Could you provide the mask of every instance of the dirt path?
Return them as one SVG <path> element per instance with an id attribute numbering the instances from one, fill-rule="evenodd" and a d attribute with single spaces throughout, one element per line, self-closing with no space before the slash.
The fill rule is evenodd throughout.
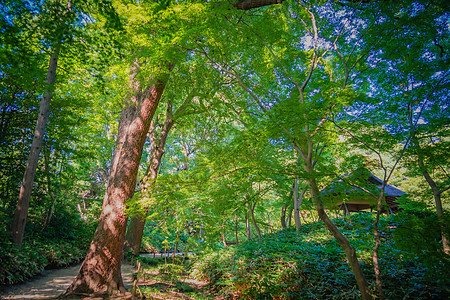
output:
<path id="1" fill-rule="evenodd" d="M 0 299 L 53 299 L 64 292 L 67 289 L 74 279 L 81 265 L 74 266 L 63 269 L 51 270 L 47 270 L 37 277 L 27 282 L 11 286 L 5 289 L 0 291 Z M 132 274 L 135 270 L 133 266 L 127 262 L 122 265 L 122 275 L 125 286 L 130 290 L 133 284 Z"/>

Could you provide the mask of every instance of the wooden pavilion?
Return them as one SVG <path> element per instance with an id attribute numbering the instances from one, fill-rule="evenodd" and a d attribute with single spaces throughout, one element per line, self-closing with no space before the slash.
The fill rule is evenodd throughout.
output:
<path id="1" fill-rule="evenodd" d="M 372 174 L 366 169 L 358 169 L 354 171 L 343 175 L 335 180 L 321 192 L 322 198 L 325 206 L 330 209 L 342 210 L 346 215 L 351 212 L 368 211 L 376 211 L 377 199 L 370 194 L 372 194 L 378 197 L 380 193 L 383 181 Z M 387 184 L 384 191 L 384 196 L 382 208 L 382 213 L 396 213 L 399 209 L 397 198 L 406 194 L 406 193 L 391 185 Z"/>

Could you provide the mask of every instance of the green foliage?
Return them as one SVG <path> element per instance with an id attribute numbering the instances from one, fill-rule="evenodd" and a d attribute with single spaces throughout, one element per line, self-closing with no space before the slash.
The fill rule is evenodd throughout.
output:
<path id="1" fill-rule="evenodd" d="M 285 230 L 263 236 L 262 240 L 248 242 L 216 252 L 205 253 L 194 264 L 191 271 L 193 275 L 206 279 L 213 285 L 226 293 L 233 293 L 241 298 L 254 299 L 360 299 L 356 283 L 342 251 L 337 243 L 319 222 L 303 226 L 300 232 Z M 422 298 L 439 299 L 449 295 L 448 271 L 443 273 L 436 273 L 432 263 L 417 259 L 415 249 L 401 249 L 392 237 L 398 229 L 392 228 L 397 220 L 388 218 L 382 220 L 381 227 L 383 238 L 381 252 L 382 278 L 385 285 L 385 291 L 389 299 L 410 299 L 420 294 Z M 355 214 L 349 219 L 335 219 L 336 223 L 357 250 L 364 272 L 373 286 L 373 281 L 371 257 L 373 245 L 372 227 L 373 216 L 369 214 Z M 439 270 L 443 271 L 449 267 L 449 260 L 441 257 Z M 435 256 L 433 251 L 422 248 L 425 254 Z M 440 245 L 433 245 L 432 248 L 437 249 Z"/>
<path id="2" fill-rule="evenodd" d="M 180 275 L 184 268 L 184 267 L 178 264 L 170 263 L 164 263 L 166 264 L 161 264 L 158 269 L 159 273 L 164 277 L 170 280 L 172 280 L 178 276 L 179 275 Z"/>
<path id="3" fill-rule="evenodd" d="M 1 247 L 0 258 L 1 267 L 0 272 L 0 284 L 4 285 L 7 284 L 12 284 L 23 281 L 37 274 L 44 269 L 48 262 L 45 256 L 40 252 L 34 250 L 37 250 L 25 244 L 22 251 L 19 251 L 16 246 L 8 242 L 3 242 Z"/>
<path id="4" fill-rule="evenodd" d="M 42 240 L 38 241 L 29 241 L 25 242 L 21 250 L 18 250 L 16 246 L 8 242 L 3 242 L 1 246 L 0 257 L 0 285 L 8 285 L 24 281 L 38 274 L 46 268 L 53 268 L 66 266 L 80 261 L 85 256 L 89 240 L 84 240 L 83 242 L 77 241 L 51 240 Z"/>
<path id="5" fill-rule="evenodd" d="M 175 249 L 175 245 L 178 241 L 177 247 L 177 251 L 181 252 L 189 247 L 188 242 L 188 235 L 184 232 L 179 235 L 177 240 L 177 235 L 176 231 L 164 227 L 159 225 L 154 221 L 147 221 L 144 229 L 144 233 L 141 245 L 141 251 L 149 253 L 156 253 L 173 252 Z"/>
<path id="6" fill-rule="evenodd" d="M 221 234 L 230 239 L 236 217 L 241 224 L 249 205 L 255 205 L 256 223 L 266 232 L 279 226 L 278 213 L 291 189 L 293 178 L 315 179 L 322 188 L 335 176 L 371 164 L 367 145 L 379 152 L 388 166 L 411 132 L 416 132 L 417 146 L 406 149 L 408 177 L 401 179 L 416 202 L 403 205 L 404 213 L 381 222 L 383 241 L 380 251 L 383 276 L 388 298 L 420 297 L 435 298 L 448 295 L 448 260 L 439 248 L 440 234 L 437 220 L 425 207 L 432 200 L 429 186 L 417 185 L 417 156 L 422 153 L 427 168 L 442 190 L 449 186 L 448 50 L 448 7 L 441 2 L 412 1 L 375 3 L 371 1 L 315 1 L 310 8 L 317 18 L 318 46 L 312 50 L 312 18 L 301 2 L 288 1 L 251 12 L 237 11 L 222 1 L 77 1 L 72 1 L 74 11 L 62 20 L 60 14 L 66 1 L 44 1 L 44 5 L 30 9 L 30 1 L 5 1 L 0 12 L 0 199 L 1 239 L 8 241 L 6 229 L 12 218 L 35 121 L 39 99 L 46 88 L 44 81 L 49 49 L 62 40 L 57 81 L 42 154 L 49 162 L 39 164 L 27 223 L 25 248 L 20 252 L 5 241 L 0 251 L 0 283 L 18 282 L 47 266 L 62 266 L 80 258 L 92 233 L 79 218 L 93 220 L 99 216 L 117 131 L 117 122 L 123 100 L 129 93 L 129 69 L 136 62 L 143 64 L 138 75 L 144 91 L 165 70 L 164 65 L 174 64 L 161 103 L 173 102 L 175 108 L 189 100 L 177 120 L 167 146 L 150 213 L 150 221 L 143 238 L 143 250 L 162 252 L 201 243 L 217 250 Z M 207 254 L 196 264 L 194 271 L 209 279 L 211 283 L 246 298 L 333 298 L 350 299 L 358 297 L 355 283 L 340 248 L 320 224 L 308 224 L 297 233 L 287 230 L 267 235 L 261 240 Z M 368 278 L 372 282 L 371 252 L 373 248 L 372 217 L 360 214 L 348 220 L 334 220 L 357 250 Z M 311 162 L 317 160 L 313 173 L 307 174 L 292 148 L 293 144 L 310 153 Z M 159 271 L 172 279 L 179 270 L 176 265 L 164 265 Z M 139 181 L 150 158 L 150 150 L 144 149 Z M 361 139 L 357 141 L 342 137 L 344 133 L 337 125 Z M 180 149 L 183 142 L 196 150 L 186 155 Z M 236 224 L 242 242 L 244 225 Z M 355 149 L 365 142 L 364 153 Z M 322 153 L 311 151 L 327 145 Z M 443 194 L 444 207 L 449 195 Z M 310 204 L 306 198 L 301 209 Z M 416 125 L 409 124 L 409 114 Z"/>
<path id="7" fill-rule="evenodd" d="M 0 285 L 8 285 L 24 281 L 38 274 L 44 269 L 62 267 L 78 262 L 85 257 L 94 229 L 94 225 L 79 220 L 73 216 L 66 214 L 64 219 L 53 218 L 52 222 L 44 231 L 39 227 L 35 227 L 31 222 L 27 228 L 28 233 L 23 246 L 20 250 L 8 240 L 9 233 L 5 230 L 0 232 Z"/>
<path id="8" fill-rule="evenodd" d="M 442 266 L 441 262 L 446 260 L 447 255 L 443 252 L 441 239 L 441 227 L 439 227 L 439 221 L 435 213 L 427 208 L 422 210 L 403 211 L 394 217 L 392 226 L 395 226 L 394 237 L 395 245 L 399 250 L 404 251 L 403 255 L 410 258 L 418 257 L 422 261 L 426 262 L 430 266 L 437 268 L 436 273 Z M 445 224 L 449 224 L 450 220 L 450 216 L 446 213 L 441 221 Z M 443 233 L 447 238 L 450 234 L 448 231 Z M 443 226 L 442 228 L 448 230 L 448 226 Z"/>

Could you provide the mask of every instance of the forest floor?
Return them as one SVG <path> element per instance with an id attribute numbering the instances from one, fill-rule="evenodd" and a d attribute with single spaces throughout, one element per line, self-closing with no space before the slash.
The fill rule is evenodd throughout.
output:
<path id="1" fill-rule="evenodd" d="M 222 296 L 218 295 L 212 291 L 210 289 L 206 282 L 191 278 L 182 272 L 174 276 L 169 276 L 156 268 L 145 268 L 140 273 L 135 295 L 139 297 L 145 297 L 145 299 L 172 300 L 179 300 L 183 299 L 188 300 L 220 300 L 227 299 Z"/>
<path id="2" fill-rule="evenodd" d="M 45 270 L 40 274 L 30 280 L 29 281 L 3 288 L 0 292 L 0 299 L 57 299 L 59 295 L 65 292 L 66 290 L 75 278 L 81 265 L 80 264 L 72 266 L 66 268 Z M 129 263 L 124 263 L 122 266 L 122 275 L 124 283 L 127 289 L 131 289 L 133 285 L 133 272 L 135 272 L 134 266 Z"/>
<path id="3" fill-rule="evenodd" d="M 138 277 L 137 287 L 133 287 L 133 274 L 137 270 L 131 263 L 127 262 L 122 265 L 122 275 L 124 284 L 128 291 L 135 289 L 136 298 L 173 300 L 184 299 L 200 300 L 201 299 L 208 300 L 210 299 L 219 300 L 224 298 L 217 296 L 208 289 L 206 282 L 201 281 L 190 278 L 186 275 L 169 276 L 159 268 L 143 267 Z M 65 292 L 74 279 L 80 267 L 79 263 L 78 265 L 60 269 L 46 270 L 29 281 L 0 289 L 0 299 L 58 299 L 58 296 Z"/>

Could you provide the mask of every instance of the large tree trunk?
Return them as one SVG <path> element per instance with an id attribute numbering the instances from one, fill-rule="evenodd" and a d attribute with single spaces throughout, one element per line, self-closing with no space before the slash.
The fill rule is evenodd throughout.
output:
<path id="1" fill-rule="evenodd" d="M 150 161 L 145 175 L 142 181 L 141 193 L 143 193 L 145 202 L 148 202 L 152 192 L 153 187 L 157 178 L 158 172 L 161 162 L 167 137 L 169 132 L 173 125 L 174 121 L 172 117 L 172 104 L 169 102 L 166 113 L 166 118 L 164 126 L 159 136 L 157 144 L 153 147 Z M 144 208 L 144 214 L 137 214 L 131 217 L 131 220 L 126 234 L 124 247 L 125 251 L 130 251 L 135 255 L 139 255 L 143 234 L 143 233 L 149 208 L 150 208 L 148 203 Z M 154 135 L 153 140 L 156 141 L 156 137 Z M 155 135 L 155 131 L 150 134 Z"/>
<path id="2" fill-rule="evenodd" d="M 242 0 L 232 4 L 234 6 L 238 9 L 243 10 L 249 10 L 255 8 L 272 5 L 275 4 L 280 4 L 285 0 Z"/>
<path id="3" fill-rule="evenodd" d="M 131 98 L 126 100 L 119 123 L 118 136 L 111 166 L 111 170 L 103 203 L 100 219 L 88 252 L 77 276 L 66 292 L 65 296 L 81 294 L 108 294 L 125 292 L 121 276 L 121 265 L 124 239 L 127 221 L 125 214 L 126 201 L 133 197 L 139 164 L 146 136 L 152 119 L 164 89 L 167 79 L 157 79 L 147 88 L 141 88 L 141 83 L 136 79 L 141 65 L 135 62 L 130 76 L 131 90 Z"/>
<path id="4" fill-rule="evenodd" d="M 21 249 L 29 205 L 35 176 L 46 127 L 50 110 L 49 109 L 55 81 L 58 56 L 60 47 L 57 45 L 50 58 L 46 81 L 48 87 L 40 103 L 40 108 L 30 152 L 28 158 L 21 187 L 20 188 L 19 197 L 14 216 L 13 222 L 11 228 L 11 241 Z"/>
<path id="5" fill-rule="evenodd" d="M 125 202 L 133 196 L 139 163 L 146 135 L 151 121 L 165 86 L 166 80 L 158 80 L 143 92 L 140 87 L 140 83 L 135 80 L 135 76 L 139 68 L 137 66 L 133 72 L 131 83 L 134 91 L 134 96 L 126 102 L 119 123 L 118 139 L 116 143 L 107 189 L 104 199 L 99 224 L 95 233 L 86 257 L 76 278 L 66 292 L 65 296 L 76 294 L 95 293 L 103 294 L 124 291 L 120 268 L 126 225 L 126 218 L 124 212 Z M 246 0 L 246 3 L 241 3 L 236 9 L 249 9 L 282 2 L 274 1 Z"/>
<path id="6" fill-rule="evenodd" d="M 126 231 L 124 246 L 125 256 L 129 251 L 135 255 L 139 255 L 140 252 L 140 248 L 142 241 L 148 210 L 146 209 L 143 214 L 137 214 L 131 217 L 130 222 Z"/>

